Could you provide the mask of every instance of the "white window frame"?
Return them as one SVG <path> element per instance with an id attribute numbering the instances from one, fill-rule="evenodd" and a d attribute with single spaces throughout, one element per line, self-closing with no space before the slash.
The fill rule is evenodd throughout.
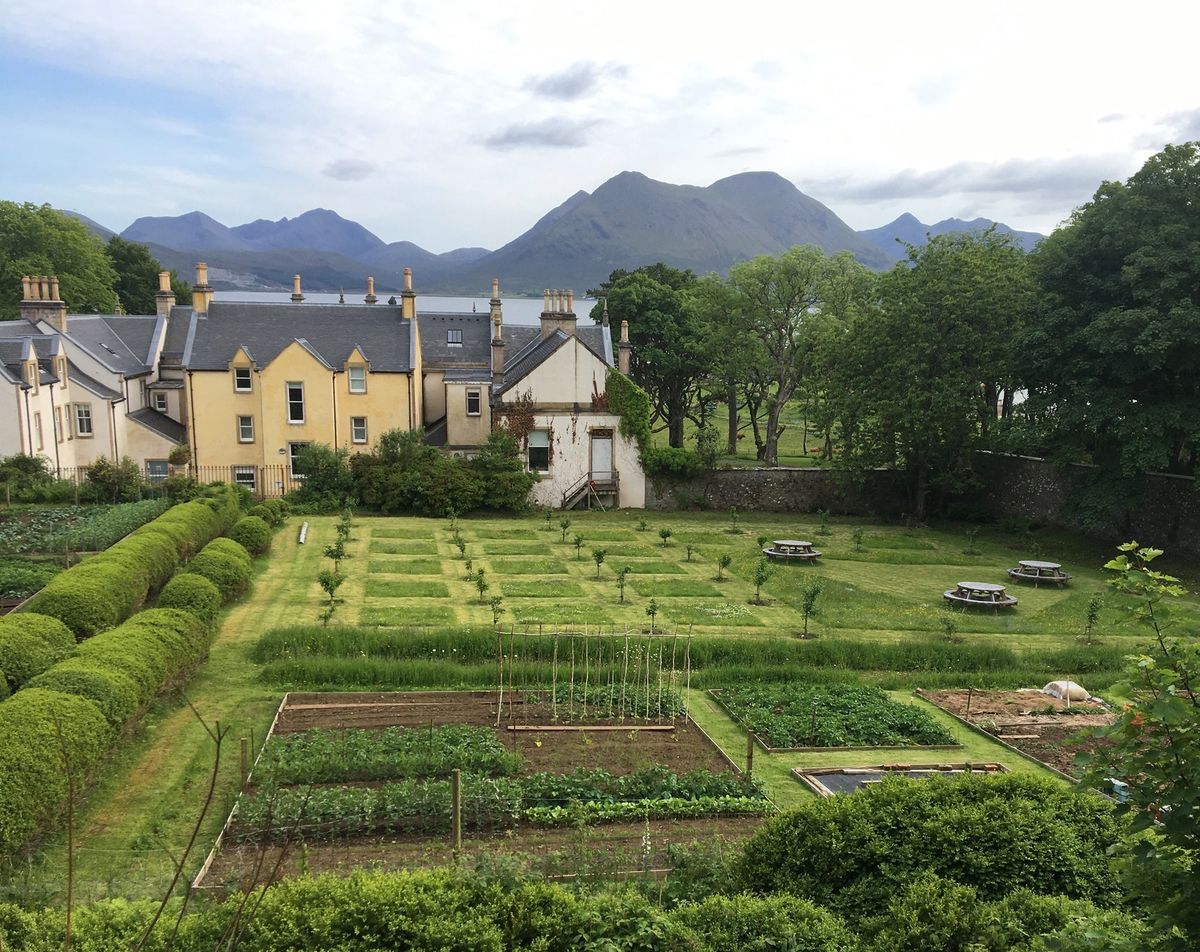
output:
<path id="1" fill-rule="evenodd" d="M 482 399 L 480 389 L 476 388 L 466 389 L 466 415 L 470 417 L 482 416 Z M 472 412 L 471 407 L 473 397 L 477 408 Z"/>
<path id="2" fill-rule="evenodd" d="M 233 369 L 233 388 L 236 393 L 249 393 L 253 392 L 253 375 L 252 368 L 248 366 L 235 366 Z M 239 375 L 245 373 L 245 386 L 240 385 Z"/>
<path id="3" fill-rule="evenodd" d="M 60 405 L 54 408 L 53 422 L 55 435 L 55 440 L 58 444 L 63 442 L 63 432 L 62 409 Z"/>
<path id="4" fill-rule="evenodd" d="M 351 442 L 355 444 L 366 444 L 368 441 L 368 428 L 366 416 L 352 416 L 350 419 L 350 424 Z M 361 436 L 357 433 L 361 429 Z M 360 425 L 357 421 L 362 421 Z"/>
<path id="5" fill-rule="evenodd" d="M 43 450 L 44 444 L 43 424 L 40 412 L 33 412 L 33 422 L 37 445 L 37 450 Z"/>
<path id="6" fill-rule="evenodd" d="M 164 459 L 160 460 L 148 460 L 146 462 L 146 477 L 148 482 L 155 484 L 165 481 L 169 477 L 170 467 L 169 461 Z M 156 472 L 154 468 L 158 468 Z"/>
<path id="7" fill-rule="evenodd" d="M 90 403 L 74 403 L 71 416 L 74 434 L 77 438 L 88 439 L 94 437 L 94 423 Z M 86 420 L 86 431 L 84 426 Z"/>
<path id="8" fill-rule="evenodd" d="M 304 384 L 302 381 L 290 381 L 285 384 L 285 402 L 288 424 L 293 425 L 303 425 L 306 421 L 306 416 Z M 292 413 L 294 401 L 292 395 L 292 388 L 299 388 L 299 397 L 300 419 L 293 419 Z"/>
<path id="9" fill-rule="evenodd" d="M 237 415 L 237 426 L 238 442 L 242 444 L 251 444 L 255 442 L 255 428 L 253 415 Z M 244 425 L 247 420 L 249 424 L 247 437 L 247 429 Z"/>
<path id="10" fill-rule="evenodd" d="M 531 438 L 536 434 L 544 435 L 546 442 L 544 447 L 540 446 L 535 447 L 531 439 L 528 441 L 526 453 L 526 461 L 529 471 L 545 474 L 550 472 L 550 434 L 548 430 L 544 429 L 535 429 L 530 431 L 529 436 Z M 532 461 L 531 451 L 536 448 L 541 449 L 545 448 L 546 454 L 546 463 L 545 468 L 541 468 L 535 467 Z"/>
<path id="11" fill-rule="evenodd" d="M 153 409 L 161 413 L 167 413 L 169 408 L 169 399 L 166 392 L 159 390 L 154 390 L 152 393 L 152 399 Z"/>
<path id="12" fill-rule="evenodd" d="M 463 330 L 460 328 L 447 329 L 447 347 L 457 347 L 461 348 L 463 345 Z"/>
<path id="13" fill-rule="evenodd" d="M 352 365 L 347 368 L 348 392 L 352 394 L 363 394 L 367 393 L 367 369 L 365 365 Z M 361 385 L 356 387 L 355 375 L 357 373 L 361 374 Z"/>
<path id="14" fill-rule="evenodd" d="M 235 485 L 242 486 L 247 489 L 252 493 L 257 493 L 257 467 L 250 465 L 234 465 L 231 470 L 231 477 L 232 481 Z M 248 481 L 244 480 L 246 476 L 250 477 Z"/>
<path id="15" fill-rule="evenodd" d="M 295 464 L 297 455 L 301 448 L 311 445 L 311 441 L 294 441 L 288 443 L 288 451 L 289 473 L 290 478 L 294 480 L 302 480 L 306 477 L 297 473 L 295 469 Z"/>

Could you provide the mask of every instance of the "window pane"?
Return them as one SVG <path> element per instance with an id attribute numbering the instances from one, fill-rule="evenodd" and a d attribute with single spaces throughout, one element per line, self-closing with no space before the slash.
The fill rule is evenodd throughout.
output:
<path id="1" fill-rule="evenodd" d="M 252 386 L 251 369 L 247 367 L 238 367 L 234 369 L 235 377 L 235 389 L 241 391 L 249 391 Z"/>
<path id="2" fill-rule="evenodd" d="M 169 469 L 167 460 L 147 460 L 147 474 L 148 480 L 152 483 L 156 483 L 161 482 L 168 477 Z"/>
<path id="3" fill-rule="evenodd" d="M 536 447 L 548 448 L 548 431 L 534 430 L 528 434 L 528 444 L 531 448 Z"/>
<path id="4" fill-rule="evenodd" d="M 299 383 L 287 383 L 288 422 L 301 423 L 305 420 L 303 384 Z"/>
<path id="5" fill-rule="evenodd" d="M 252 491 L 256 491 L 256 469 L 252 466 L 235 466 L 233 469 L 233 475 L 235 484 L 242 486 Z"/>
<path id="6" fill-rule="evenodd" d="M 352 442 L 359 443 L 363 443 L 367 442 L 367 424 L 366 417 L 351 417 L 351 434 Z"/>
<path id="7" fill-rule="evenodd" d="M 252 442 L 254 438 L 254 430 L 253 417 L 249 416 L 238 416 L 239 441 L 244 442 Z"/>
<path id="8" fill-rule="evenodd" d="M 92 434 L 92 424 L 90 407 L 85 405 L 78 405 L 76 408 L 76 431 L 79 436 L 88 436 Z"/>
<path id="9" fill-rule="evenodd" d="M 467 407 L 467 413 L 470 415 L 479 415 L 481 412 L 481 407 L 480 392 L 477 390 L 469 390 L 466 395 Z"/>
<path id="10" fill-rule="evenodd" d="M 360 393 L 366 391 L 366 367 L 350 367 L 348 372 L 349 378 L 349 387 L 352 392 Z"/>

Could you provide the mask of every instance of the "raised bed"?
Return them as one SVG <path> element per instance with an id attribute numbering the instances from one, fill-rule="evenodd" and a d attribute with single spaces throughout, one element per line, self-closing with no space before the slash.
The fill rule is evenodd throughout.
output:
<path id="1" fill-rule="evenodd" d="M 951 776 L 965 773 L 980 774 L 992 774 L 1006 771 L 1003 765 L 992 763 L 975 764 L 967 763 L 944 763 L 940 764 L 892 764 L 858 767 L 795 768 L 791 772 L 793 777 L 820 796 L 825 797 L 843 793 L 852 793 L 864 787 L 880 783 L 890 777 L 903 777 L 909 779 L 924 779 L 934 776 Z"/>

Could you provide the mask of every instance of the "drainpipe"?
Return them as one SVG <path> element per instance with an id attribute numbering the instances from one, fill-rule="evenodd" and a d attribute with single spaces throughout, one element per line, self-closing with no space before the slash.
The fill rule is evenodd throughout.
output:
<path id="1" fill-rule="evenodd" d="M 337 421 L 338 417 L 337 402 L 337 371 L 331 371 L 331 389 L 332 401 L 333 423 L 333 445 L 336 451 L 338 447 L 338 428 Z"/>
<path id="2" fill-rule="evenodd" d="M 198 478 L 198 445 L 195 422 L 195 406 L 192 373 L 191 369 L 187 370 L 189 405 L 189 440 L 191 444 L 192 452 L 191 466 L 193 477 Z"/>
<path id="3" fill-rule="evenodd" d="M 30 388 L 26 385 L 23 389 L 25 404 L 26 431 L 28 435 L 29 449 L 29 455 L 32 456 L 35 452 L 33 444 L 33 435 L 31 420 L 31 413 L 29 403 L 29 394 Z M 18 413 L 21 404 L 18 400 Z"/>
<path id="4" fill-rule="evenodd" d="M 59 429 L 57 425 L 57 416 L 54 398 L 54 384 L 49 382 L 48 386 L 50 393 L 51 415 L 51 424 L 53 441 L 55 452 L 56 475 L 61 479 L 61 465 L 59 445 Z M 70 421 L 64 421 L 64 424 Z"/>
<path id="5" fill-rule="evenodd" d="M 117 436 L 116 417 L 115 407 L 118 402 L 124 402 L 124 397 L 110 402 L 111 433 L 112 441 L 113 458 L 114 462 L 118 462 L 120 458 L 119 455 L 119 448 Z"/>

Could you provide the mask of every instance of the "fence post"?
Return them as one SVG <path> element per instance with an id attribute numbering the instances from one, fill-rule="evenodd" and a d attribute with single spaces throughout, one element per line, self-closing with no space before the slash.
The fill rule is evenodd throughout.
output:
<path id="1" fill-rule="evenodd" d="M 248 784 L 249 762 L 249 748 L 248 739 L 243 736 L 240 741 L 240 768 L 241 787 L 244 792 Z"/>
<path id="2" fill-rule="evenodd" d="M 747 733 L 747 742 L 746 765 L 745 774 L 747 779 L 752 778 L 755 741 L 754 733 L 752 731 Z"/>
<path id="3" fill-rule="evenodd" d="M 454 859 L 456 863 L 459 859 L 462 847 L 461 786 L 461 771 L 458 767 L 452 771 L 451 784 L 452 808 L 452 834 Z"/>

